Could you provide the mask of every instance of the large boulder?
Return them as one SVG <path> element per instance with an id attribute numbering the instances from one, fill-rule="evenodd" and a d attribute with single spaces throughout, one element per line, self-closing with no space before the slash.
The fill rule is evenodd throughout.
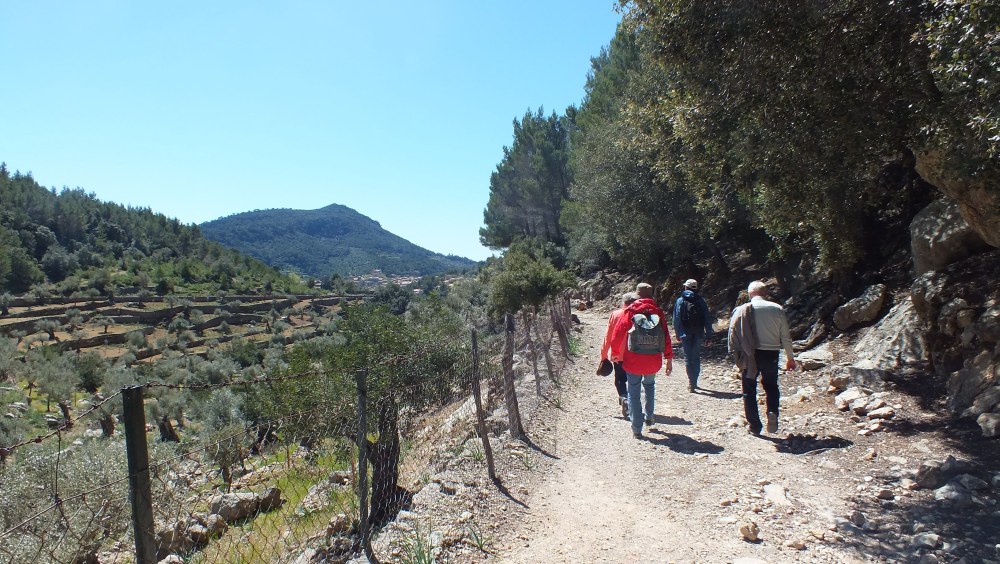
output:
<path id="1" fill-rule="evenodd" d="M 998 371 L 1000 371 L 1000 360 L 993 351 L 983 350 L 973 358 L 968 360 L 962 369 L 952 374 L 947 383 L 949 409 L 956 413 L 962 413 L 968 408 L 974 405 L 980 395 L 988 393 L 990 388 L 998 384 Z"/>
<path id="2" fill-rule="evenodd" d="M 978 395 L 973 402 L 971 406 L 963 411 L 962 415 L 968 417 L 977 417 L 982 414 L 996 410 L 1000 411 L 1000 385 L 994 385 Z"/>
<path id="3" fill-rule="evenodd" d="M 984 437 L 992 438 L 996 437 L 1000 437 L 1000 413 L 984 413 L 979 416 L 976 421 L 980 425 Z"/>
<path id="4" fill-rule="evenodd" d="M 843 331 L 857 325 L 869 322 L 876 319 L 884 304 L 888 293 L 886 286 L 881 283 L 868 287 L 863 294 L 839 307 L 834 314 L 834 323 L 837 328 Z"/>
<path id="5" fill-rule="evenodd" d="M 210 501 L 210 508 L 212 513 L 220 515 L 228 524 L 245 519 L 257 513 L 260 506 L 261 497 L 256 494 L 251 492 L 238 492 L 213 496 Z"/>
<path id="6" fill-rule="evenodd" d="M 834 356 L 831 351 L 824 349 L 813 349 L 796 355 L 796 360 L 800 365 L 803 370 L 808 371 L 821 369 L 832 363 Z"/>
<path id="7" fill-rule="evenodd" d="M 865 330 L 853 349 L 860 359 L 870 360 L 878 368 L 884 370 L 895 370 L 905 365 L 920 364 L 927 360 L 927 347 L 924 324 L 917 314 L 911 298 L 907 297 L 891 309 L 888 314 L 875 325 Z"/>
<path id="8" fill-rule="evenodd" d="M 917 214 L 910 223 L 912 253 L 915 271 L 917 275 L 940 269 L 952 263 L 987 249 L 987 246 L 980 235 L 971 227 L 961 214 L 958 203 L 953 199 L 945 197 L 931 203 Z"/>
<path id="9" fill-rule="evenodd" d="M 1000 247 L 1000 193 L 995 184 L 991 185 L 992 175 L 985 174 L 975 177 L 957 173 L 945 164 L 945 154 L 938 150 L 927 150 L 916 153 L 915 169 L 924 180 L 938 188 L 957 202 L 962 215 L 973 230 L 988 244 L 994 247 Z"/>
<path id="10" fill-rule="evenodd" d="M 989 305 L 989 307 L 980 315 L 973 328 L 973 333 L 981 342 L 988 343 L 996 343 L 1000 342 L 1000 306 L 995 304 Z"/>

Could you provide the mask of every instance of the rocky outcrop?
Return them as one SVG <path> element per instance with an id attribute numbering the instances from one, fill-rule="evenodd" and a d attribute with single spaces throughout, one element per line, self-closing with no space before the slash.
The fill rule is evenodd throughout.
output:
<path id="1" fill-rule="evenodd" d="M 866 359 L 872 362 L 876 368 L 884 370 L 895 370 L 908 365 L 921 364 L 927 360 L 927 343 L 924 335 L 925 327 L 915 309 L 911 298 L 907 297 L 891 309 L 887 315 L 876 324 L 863 332 L 854 349 L 860 359 Z"/>
<path id="2" fill-rule="evenodd" d="M 915 271 L 918 276 L 927 272 L 941 269 L 952 263 L 989 249 L 981 236 L 970 226 L 960 212 L 958 203 L 954 200 L 946 197 L 933 202 L 916 215 L 910 225 L 912 253 Z"/>
<path id="3" fill-rule="evenodd" d="M 985 415 L 1000 412 L 992 398 L 997 393 L 991 389 L 1000 384 L 1000 289 L 996 282 L 1000 277 L 1000 250 L 968 258 L 953 264 L 940 271 L 927 272 L 914 281 L 911 291 L 914 308 L 927 328 L 926 338 L 928 354 L 935 372 L 947 378 L 948 405 L 954 414 L 980 418 L 984 433 L 989 436 L 993 429 L 991 422 L 994 418 Z"/>
<path id="4" fill-rule="evenodd" d="M 944 162 L 944 155 L 940 150 L 922 151 L 916 155 L 915 169 L 923 179 L 957 201 L 961 213 L 972 229 L 978 233 L 982 240 L 994 247 L 1000 247 L 1000 191 L 995 184 L 989 184 L 992 179 L 988 174 L 977 177 L 952 173 Z"/>
<path id="5" fill-rule="evenodd" d="M 877 284 L 867 288 L 862 295 L 837 308 L 834 314 L 834 323 L 837 328 L 843 331 L 860 324 L 866 323 L 877 319 L 888 294 L 886 286 L 882 284 Z"/>

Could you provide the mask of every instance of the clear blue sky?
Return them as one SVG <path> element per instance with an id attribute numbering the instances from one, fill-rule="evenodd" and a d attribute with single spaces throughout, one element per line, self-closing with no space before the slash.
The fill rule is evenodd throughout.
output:
<path id="1" fill-rule="evenodd" d="M 366 2 L 328 1 L 175 1 L 171 2 L 0 0 L 0 51 L 5 84 L 0 90 L 0 159 L 13 171 L 30 172 L 43 187 L 82 188 L 102 199 L 150 209 L 192 224 L 239 212 L 272 208 L 316 209 L 332 203 L 347 205 L 380 222 L 383 227 L 429 250 L 481 259 L 490 253 L 477 242 L 491 174 L 512 141 L 512 121 L 541 106 L 547 114 L 580 103 L 591 58 L 610 42 L 619 19 L 614 0 L 456 0 Z"/>

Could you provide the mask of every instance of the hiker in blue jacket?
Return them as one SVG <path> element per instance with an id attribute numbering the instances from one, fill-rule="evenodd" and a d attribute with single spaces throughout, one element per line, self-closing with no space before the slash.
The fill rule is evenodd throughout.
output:
<path id="1" fill-rule="evenodd" d="M 709 347 L 714 336 L 710 311 L 704 299 L 697 293 L 698 285 L 697 280 L 689 279 L 684 282 L 684 289 L 675 304 L 673 315 L 673 323 L 677 337 L 681 342 L 685 357 L 685 365 L 689 383 L 689 392 L 694 392 L 698 387 L 698 381 L 700 373 L 700 349 L 703 343 Z"/>

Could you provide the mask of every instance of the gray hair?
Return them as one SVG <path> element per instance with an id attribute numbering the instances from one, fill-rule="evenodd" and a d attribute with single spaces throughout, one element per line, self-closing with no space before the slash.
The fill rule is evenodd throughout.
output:
<path id="1" fill-rule="evenodd" d="M 755 280 L 749 284 L 747 291 L 751 297 L 756 296 L 761 296 L 765 295 L 767 290 L 767 286 L 765 283 L 758 280 Z"/>
<path id="2" fill-rule="evenodd" d="M 639 296 L 634 292 L 628 292 L 622 295 L 623 305 L 628 305 L 637 300 Z"/>

